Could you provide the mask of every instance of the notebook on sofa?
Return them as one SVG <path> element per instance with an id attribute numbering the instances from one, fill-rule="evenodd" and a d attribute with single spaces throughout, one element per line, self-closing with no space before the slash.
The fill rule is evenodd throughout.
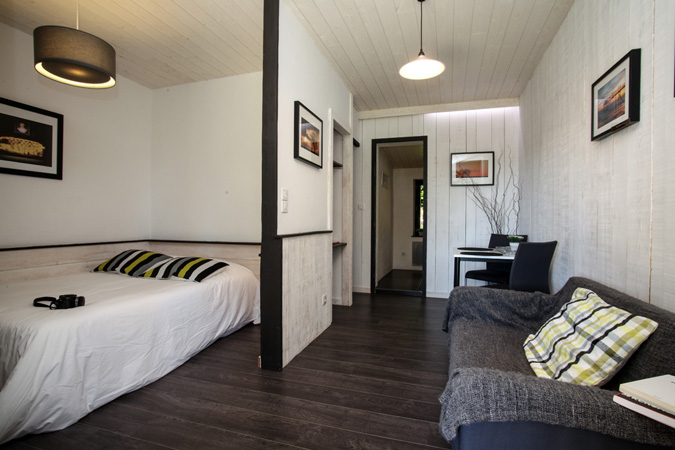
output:
<path id="1" fill-rule="evenodd" d="M 671 375 L 662 375 L 654 377 L 621 384 L 618 390 L 623 394 L 648 405 L 666 412 L 675 416 L 675 376 Z"/>

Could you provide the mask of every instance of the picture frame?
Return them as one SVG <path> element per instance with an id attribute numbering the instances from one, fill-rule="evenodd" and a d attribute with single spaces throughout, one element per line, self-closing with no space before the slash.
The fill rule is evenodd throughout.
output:
<path id="1" fill-rule="evenodd" d="M 295 101 L 295 108 L 294 121 L 295 125 L 294 154 L 295 158 L 305 163 L 318 168 L 322 168 L 323 162 L 323 121 L 299 101 Z"/>
<path id="2" fill-rule="evenodd" d="M 494 152 L 469 152 L 465 153 L 451 153 L 451 186 L 490 186 L 494 185 Z"/>
<path id="3" fill-rule="evenodd" d="M 383 169 L 381 172 L 381 177 L 380 184 L 383 188 L 388 189 L 389 189 L 389 174 L 387 174 Z"/>
<path id="4" fill-rule="evenodd" d="M 0 173 L 62 180 L 63 170 L 63 115 L 0 97 Z"/>
<path id="5" fill-rule="evenodd" d="M 626 127 L 638 122 L 640 118 L 641 49 L 632 49 L 597 80 L 592 84 L 592 94 L 591 141 L 603 139 Z"/>

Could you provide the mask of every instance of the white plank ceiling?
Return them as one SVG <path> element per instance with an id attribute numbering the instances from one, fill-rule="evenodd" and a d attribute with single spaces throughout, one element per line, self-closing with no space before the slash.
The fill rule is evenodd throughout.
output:
<path id="1" fill-rule="evenodd" d="M 343 78 L 354 95 L 354 106 L 359 111 L 365 111 L 512 98 L 518 97 L 575 0 L 426 0 L 423 4 L 424 51 L 428 56 L 446 63 L 446 71 L 439 77 L 425 81 L 403 80 L 397 70 L 419 53 L 420 3 L 416 0 L 281 0 L 287 3 Z M 262 21 L 263 0 L 79 0 L 79 28 L 107 40 L 118 53 L 118 73 L 149 88 L 158 88 L 258 71 L 262 70 Z M 75 28 L 77 0 L 0 0 L 0 21 L 27 33 L 41 25 L 61 25 Z"/>

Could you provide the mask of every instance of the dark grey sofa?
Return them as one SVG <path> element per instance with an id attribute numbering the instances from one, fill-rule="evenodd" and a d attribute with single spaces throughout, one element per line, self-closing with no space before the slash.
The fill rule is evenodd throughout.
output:
<path id="1" fill-rule="evenodd" d="M 449 333 L 449 379 L 440 400 L 442 407 L 440 430 L 454 450 L 473 449 L 568 449 L 646 449 L 675 448 L 675 429 L 631 411 L 613 402 L 612 398 L 620 383 L 675 372 L 675 314 L 629 296 L 591 280 L 574 276 L 554 295 L 498 290 L 480 287 L 457 287 L 450 293 L 442 329 Z M 603 387 L 580 386 L 536 377 L 525 357 L 522 345 L 528 335 L 537 331 L 542 324 L 570 300 L 577 287 L 590 288 L 608 303 L 632 313 L 650 318 L 660 323 L 658 328 L 632 356 L 623 368 Z"/>

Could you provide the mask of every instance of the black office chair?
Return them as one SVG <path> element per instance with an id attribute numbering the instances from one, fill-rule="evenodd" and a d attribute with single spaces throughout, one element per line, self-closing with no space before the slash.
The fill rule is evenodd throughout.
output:
<path id="1" fill-rule="evenodd" d="M 489 283 L 508 285 L 511 268 L 511 262 L 503 263 L 495 262 L 486 263 L 486 269 L 466 271 L 465 279 L 471 279 L 488 282 Z M 488 246 L 490 248 L 505 246 L 509 246 L 508 235 L 504 234 L 491 234 L 490 240 Z M 523 243 L 527 241 L 527 235 L 519 235 L 524 237 Z"/>
<path id="2" fill-rule="evenodd" d="M 512 266 L 508 285 L 508 289 L 513 290 L 529 292 L 533 292 L 537 291 L 549 294 L 550 290 L 549 277 L 552 260 L 557 245 L 557 241 L 549 242 L 537 242 L 521 243 L 518 247 Z"/>

